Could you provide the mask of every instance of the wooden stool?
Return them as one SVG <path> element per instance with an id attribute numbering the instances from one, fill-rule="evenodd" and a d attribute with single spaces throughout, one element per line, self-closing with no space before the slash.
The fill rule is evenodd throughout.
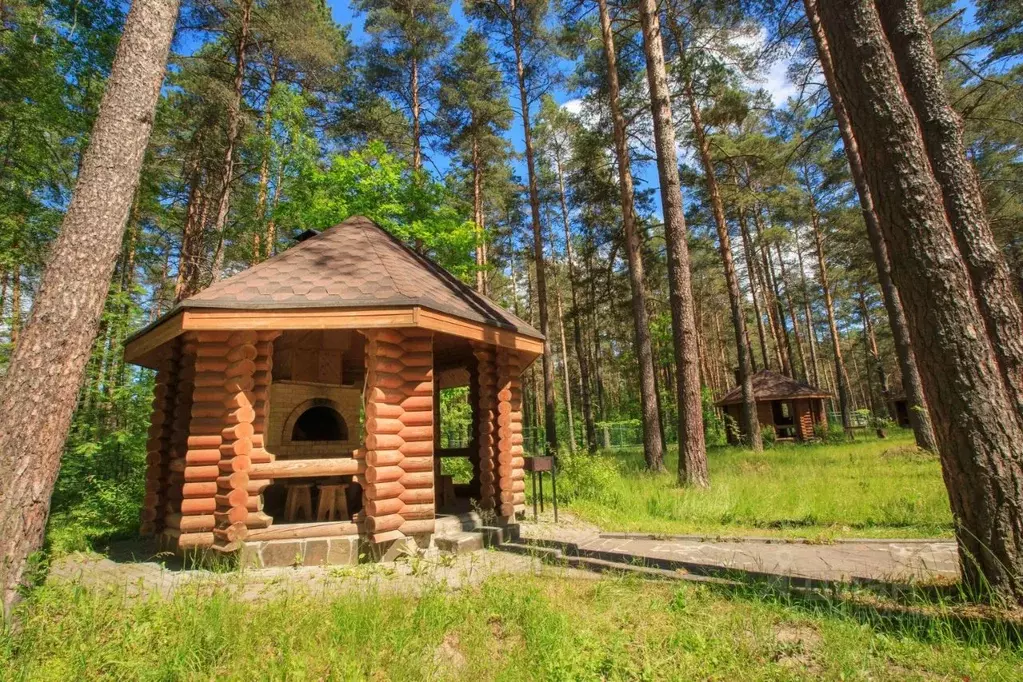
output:
<path id="1" fill-rule="evenodd" d="M 318 484 L 319 497 L 316 521 L 345 520 L 349 519 L 347 507 L 347 484 Z"/>
<path id="2" fill-rule="evenodd" d="M 288 522 L 297 522 L 300 511 L 303 520 L 312 521 L 311 483 L 295 483 L 286 485 L 287 490 L 285 508 L 285 520 Z"/>

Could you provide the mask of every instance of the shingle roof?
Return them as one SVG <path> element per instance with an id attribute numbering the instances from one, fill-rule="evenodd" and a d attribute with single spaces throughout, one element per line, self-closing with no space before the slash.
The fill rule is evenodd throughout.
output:
<path id="1" fill-rule="evenodd" d="M 770 370 L 761 370 L 752 376 L 754 395 L 757 401 L 822 398 L 828 398 L 832 395 L 824 390 L 799 381 Z M 742 402 L 741 386 L 737 386 L 715 403 L 719 406 L 734 404 Z"/>
<path id="2" fill-rule="evenodd" d="M 435 263 L 411 250 L 368 218 L 357 215 L 300 243 L 272 258 L 213 285 L 180 303 L 178 308 L 266 309 L 393 307 L 419 306 L 484 324 L 511 329 L 528 336 L 543 338 L 541 334 L 527 323 L 469 287 Z"/>

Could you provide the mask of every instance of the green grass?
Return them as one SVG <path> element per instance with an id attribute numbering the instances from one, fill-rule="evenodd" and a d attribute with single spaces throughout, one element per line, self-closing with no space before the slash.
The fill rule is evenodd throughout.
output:
<path id="1" fill-rule="evenodd" d="M 711 448 L 708 454 L 711 484 L 710 490 L 681 489 L 675 484 L 676 450 L 667 455 L 668 474 L 652 475 L 643 471 L 642 450 L 636 449 L 605 453 L 598 458 L 613 469 L 596 484 L 572 485 L 573 466 L 580 466 L 585 478 L 599 464 L 578 464 L 576 456 L 566 468 L 567 508 L 581 518 L 608 530 L 671 534 L 764 535 L 826 539 L 842 537 L 952 537 L 952 518 L 937 458 L 915 450 L 910 432 L 897 430 L 885 441 L 861 436 L 855 443 L 804 445 L 782 443 L 759 454 L 733 447 Z"/>
<path id="2" fill-rule="evenodd" d="M 495 680 L 704 679 L 733 680 L 826 679 L 1013 679 L 1023 667 L 1018 629 L 1004 621 L 982 622 L 963 618 L 948 607 L 915 608 L 896 616 L 847 598 L 810 599 L 747 587 L 736 592 L 701 585 L 642 582 L 634 579 L 571 580 L 548 573 L 532 576 L 496 576 L 474 588 L 452 593 L 428 589 L 417 597 L 376 593 L 291 596 L 261 603 L 243 603 L 229 589 L 207 594 L 201 589 L 177 594 L 173 599 L 130 600 L 120 591 L 101 593 L 65 585 L 38 588 L 23 606 L 20 633 L 0 635 L 0 680 L 126 679 L 135 680 L 385 679 L 394 680 L 453 679 Z"/>

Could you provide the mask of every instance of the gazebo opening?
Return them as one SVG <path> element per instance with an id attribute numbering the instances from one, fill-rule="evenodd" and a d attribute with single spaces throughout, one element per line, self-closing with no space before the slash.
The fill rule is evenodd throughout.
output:
<path id="1" fill-rule="evenodd" d="M 337 411 L 328 406 L 321 405 L 312 407 L 304 412 L 298 419 L 294 425 L 291 437 L 291 441 L 343 441 L 348 440 L 348 429 L 344 419 Z"/>

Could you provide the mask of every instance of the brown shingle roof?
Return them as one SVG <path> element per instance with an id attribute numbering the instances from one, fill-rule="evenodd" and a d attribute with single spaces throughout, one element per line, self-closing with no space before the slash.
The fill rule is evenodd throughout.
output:
<path id="1" fill-rule="evenodd" d="M 762 370 L 752 376 L 754 395 L 757 401 L 823 398 L 832 397 L 828 392 L 770 370 Z M 737 386 L 716 402 L 718 406 L 740 403 L 742 401 L 741 386 Z"/>
<path id="2" fill-rule="evenodd" d="M 224 280 L 181 302 L 178 308 L 264 309 L 391 307 L 419 306 L 484 324 L 511 329 L 528 336 L 543 338 L 541 334 L 524 321 L 473 290 L 438 265 L 411 250 L 368 218 L 357 215 L 300 243 L 272 258 Z"/>

